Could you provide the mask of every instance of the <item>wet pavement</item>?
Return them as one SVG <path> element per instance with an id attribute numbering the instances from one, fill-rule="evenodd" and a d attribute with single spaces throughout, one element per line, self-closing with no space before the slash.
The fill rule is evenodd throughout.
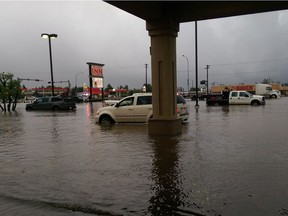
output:
<path id="1" fill-rule="evenodd" d="M 202 100 L 198 112 L 194 109 L 195 101 L 188 101 L 190 113 L 190 120 L 183 124 L 182 134 L 174 137 L 156 136 L 148 136 L 148 126 L 144 124 L 121 124 L 110 126 L 102 126 L 95 124 L 93 117 L 101 103 L 89 103 L 77 104 L 77 110 L 69 112 L 25 112 L 25 104 L 18 104 L 17 113 L 0 113 L 0 211 L 2 216 L 49 215 L 163 215 L 191 215 L 260 216 L 288 215 L 288 132 L 287 128 L 288 116 L 288 98 L 268 100 L 266 105 L 257 107 L 249 106 L 207 107 Z"/>

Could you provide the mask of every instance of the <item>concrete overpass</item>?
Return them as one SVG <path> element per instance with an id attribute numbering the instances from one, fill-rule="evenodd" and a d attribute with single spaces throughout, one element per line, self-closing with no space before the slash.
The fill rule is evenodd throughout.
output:
<path id="1" fill-rule="evenodd" d="M 187 22 L 241 15 L 288 9 L 288 2 L 282 2 L 278 1 L 274 2 L 247 1 L 224 1 L 220 2 L 208 1 L 108 1 L 106 2 L 117 7 L 142 19 L 146 20 L 146 28 L 151 39 L 152 90 L 153 96 L 153 118 L 149 122 L 149 134 L 154 134 L 173 135 L 181 133 L 181 121 L 177 119 L 176 106 L 176 90 L 177 86 L 176 81 L 176 37 L 178 36 L 179 24 L 183 22 Z"/>

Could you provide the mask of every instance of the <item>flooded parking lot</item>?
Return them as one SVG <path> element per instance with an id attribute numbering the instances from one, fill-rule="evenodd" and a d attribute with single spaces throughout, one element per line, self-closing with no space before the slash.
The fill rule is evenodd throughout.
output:
<path id="1" fill-rule="evenodd" d="M 188 101 L 191 119 L 183 125 L 182 134 L 174 137 L 156 136 L 148 136 L 148 126 L 144 124 L 120 124 L 106 127 L 95 124 L 93 116 L 102 103 L 88 103 L 78 104 L 76 112 L 25 112 L 25 104 L 18 104 L 17 113 L 0 113 L 0 211 L 3 216 L 20 215 L 135 215 L 191 215 L 260 216 L 288 215 L 288 156 L 288 132 L 287 128 L 288 116 L 288 98 L 268 100 L 265 106 L 251 106 L 207 107 L 202 100 L 198 112 L 194 109 L 195 101 Z"/>

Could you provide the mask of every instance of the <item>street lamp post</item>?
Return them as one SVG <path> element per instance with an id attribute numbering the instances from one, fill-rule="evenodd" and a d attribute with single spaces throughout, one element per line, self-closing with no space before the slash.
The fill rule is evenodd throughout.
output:
<path id="1" fill-rule="evenodd" d="M 147 70 L 148 64 L 145 64 L 145 94 L 147 91 Z"/>
<path id="2" fill-rule="evenodd" d="M 195 76 L 196 92 L 196 103 L 195 107 L 197 111 L 199 107 L 198 100 L 198 38 L 197 23 L 197 19 L 195 22 Z"/>
<path id="3" fill-rule="evenodd" d="M 206 85 L 207 90 L 206 88 L 207 96 L 209 92 L 208 89 L 208 70 L 210 66 L 211 65 L 206 65 L 206 68 L 205 68 L 207 71 L 207 78 L 206 82 L 207 86 Z"/>
<path id="4" fill-rule="evenodd" d="M 187 56 L 183 55 L 182 56 L 186 58 L 187 62 L 187 83 L 188 97 L 189 95 L 189 61 Z"/>
<path id="5" fill-rule="evenodd" d="M 77 79 L 79 74 L 83 74 L 83 72 L 78 72 L 75 76 L 75 93 L 77 96 Z"/>
<path id="6" fill-rule="evenodd" d="M 50 61 L 51 77 L 52 95 L 53 97 L 54 95 L 54 87 L 53 72 L 52 56 L 51 43 L 51 38 L 57 38 L 57 34 L 51 34 L 43 33 L 42 35 L 41 33 L 41 37 L 45 39 L 49 38 L 48 39 L 49 43 L 49 47 Z"/>

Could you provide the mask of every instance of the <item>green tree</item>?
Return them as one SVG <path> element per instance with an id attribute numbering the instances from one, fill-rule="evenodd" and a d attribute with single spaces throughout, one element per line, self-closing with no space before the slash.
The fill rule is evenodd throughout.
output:
<path id="1" fill-rule="evenodd" d="M 147 82 L 147 87 L 146 84 L 144 83 L 142 88 L 142 92 L 143 90 L 144 85 L 146 88 L 146 92 L 152 92 L 152 85 L 148 83 Z"/>
<path id="2" fill-rule="evenodd" d="M 147 84 L 146 88 L 146 92 L 152 92 L 152 85 L 151 84 Z"/>
<path id="3" fill-rule="evenodd" d="M 109 83 L 105 89 L 105 92 L 109 92 L 110 89 L 114 89 L 113 88 L 110 83 Z"/>
<path id="4" fill-rule="evenodd" d="M 17 101 L 20 98 L 21 94 L 21 88 L 20 81 L 18 80 L 13 79 L 14 75 L 10 73 L 2 72 L 0 75 L 0 98 L 2 101 L 3 105 L 0 104 L 0 106 L 1 110 L 5 112 L 8 111 L 8 112 L 17 110 L 16 109 Z"/>

